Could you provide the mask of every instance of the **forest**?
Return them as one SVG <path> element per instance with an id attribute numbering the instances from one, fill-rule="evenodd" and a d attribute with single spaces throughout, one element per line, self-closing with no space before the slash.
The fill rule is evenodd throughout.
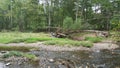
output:
<path id="1" fill-rule="evenodd" d="M 36 32 L 44 31 L 48 31 L 53 29 L 58 28 L 73 30 L 108 30 L 120 30 L 120 0 L 0 0 L 0 31 L 5 31 L 3 30 L 12 31 L 23 31 L 21 32 L 29 31 L 33 31 L 31 32 L 38 31 Z"/>
<path id="2" fill-rule="evenodd" d="M 0 0 L 0 68 L 120 68 L 120 0 Z"/>

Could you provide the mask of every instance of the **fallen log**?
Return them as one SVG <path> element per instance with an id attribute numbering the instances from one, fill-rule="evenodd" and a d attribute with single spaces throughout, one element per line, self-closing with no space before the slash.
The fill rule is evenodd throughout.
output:
<path id="1" fill-rule="evenodd" d="M 62 33 L 55 33 L 51 32 L 52 37 L 63 38 L 67 37 L 67 35 Z"/>

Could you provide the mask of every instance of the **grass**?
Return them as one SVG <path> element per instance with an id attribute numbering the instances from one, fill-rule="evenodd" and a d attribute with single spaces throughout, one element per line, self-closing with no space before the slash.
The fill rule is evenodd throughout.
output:
<path id="1" fill-rule="evenodd" d="M 56 38 L 49 41 L 47 41 L 43 44 L 50 45 L 54 45 L 65 46 L 63 45 L 70 46 L 82 46 L 89 47 L 93 46 L 93 43 L 92 43 L 88 41 L 76 41 L 68 39 L 64 39 Z"/>
<path id="2" fill-rule="evenodd" d="M 48 34 L 42 33 L 28 33 L 14 32 L 8 32 L 10 33 L 6 32 L 4 33 L 0 33 L 0 43 L 17 43 L 22 42 L 31 43 L 39 41 L 46 41 L 51 39 Z"/>
<path id="3" fill-rule="evenodd" d="M 15 51 L 23 51 L 23 52 L 27 52 L 30 51 L 31 49 L 35 49 L 35 48 L 32 47 L 25 47 L 25 46 L 0 46 L 0 51 L 12 51 L 12 50 L 15 50 Z M 37 49 L 37 48 L 36 49 Z"/>
<path id="4" fill-rule="evenodd" d="M 100 42 L 104 39 L 101 37 L 85 37 L 85 40 L 88 41 L 95 43 Z"/>
<path id="5" fill-rule="evenodd" d="M 13 56 L 20 57 L 25 57 L 31 60 L 35 60 L 37 57 L 33 54 L 29 54 L 18 51 L 10 51 L 10 52 L 3 55 L 3 58 L 8 58 Z"/>
<path id="6" fill-rule="evenodd" d="M 27 43 L 32 43 L 39 42 L 43 41 L 45 43 L 43 44 L 49 45 L 53 45 L 66 46 L 64 45 L 71 46 L 82 46 L 89 47 L 93 46 L 93 43 L 99 42 L 103 39 L 102 38 L 96 37 L 86 37 L 84 41 L 77 41 L 64 38 L 54 38 L 50 37 L 50 35 L 46 33 L 29 33 L 15 32 L 11 32 L 7 33 L 9 32 L 3 32 L 5 33 L 0 33 L 0 43 L 6 43 L 4 44 L 11 43 L 18 43 L 22 42 Z M 1 48 L 0 49 L 6 49 L 3 47 Z M 8 49 L 9 51 L 9 46 Z M 11 47 L 10 50 L 12 49 Z M 16 47 L 15 49 L 17 49 Z M 14 50 L 14 47 L 13 48 Z"/>

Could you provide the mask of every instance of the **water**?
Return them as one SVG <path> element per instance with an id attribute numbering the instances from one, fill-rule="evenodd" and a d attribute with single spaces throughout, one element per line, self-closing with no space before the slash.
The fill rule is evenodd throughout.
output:
<path id="1" fill-rule="evenodd" d="M 87 51 L 65 51 L 61 52 L 51 51 L 43 51 L 45 50 L 38 51 L 29 52 L 32 53 L 39 57 L 39 62 L 35 63 L 36 62 L 30 63 L 32 62 L 27 62 L 20 65 L 17 63 L 20 61 L 16 62 L 15 62 L 8 66 L 5 66 L 6 62 L 0 62 L 0 68 L 120 68 L 120 48 L 113 50 L 104 50 L 91 52 Z"/>
<path id="2" fill-rule="evenodd" d="M 46 66 L 54 66 L 50 68 L 55 68 L 61 64 L 64 63 L 64 65 L 68 68 L 67 66 L 71 66 L 69 67 L 71 68 L 75 67 L 74 68 L 80 67 L 85 68 L 89 66 L 91 68 L 95 67 L 98 68 L 113 68 L 120 67 L 120 49 L 117 49 L 112 51 L 108 50 L 104 50 L 92 52 L 85 51 L 81 51 L 67 52 L 51 52 L 43 51 L 39 52 L 35 52 L 33 53 L 40 56 L 38 57 L 43 57 L 45 61 L 44 64 L 46 64 Z M 48 59 L 52 59 L 51 58 L 55 60 L 55 61 L 54 63 L 50 63 L 48 60 Z M 58 67 L 61 68 L 63 67 Z"/>

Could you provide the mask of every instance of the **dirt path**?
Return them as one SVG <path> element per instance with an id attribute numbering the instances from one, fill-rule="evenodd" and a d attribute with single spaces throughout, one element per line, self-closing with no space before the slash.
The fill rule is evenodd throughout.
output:
<path id="1" fill-rule="evenodd" d="M 80 46 L 79 47 L 75 47 L 61 46 L 49 45 L 45 45 L 41 42 L 33 43 L 27 43 L 29 44 L 25 43 L 14 43 L 4 44 L 0 44 L 0 46 L 25 46 L 38 47 L 43 50 L 54 51 L 70 51 L 83 50 L 94 51 L 104 49 L 110 49 L 108 50 L 114 49 L 120 47 L 116 44 L 110 42 L 112 41 L 103 41 L 105 42 L 95 43 L 93 47 L 89 48 Z"/>

